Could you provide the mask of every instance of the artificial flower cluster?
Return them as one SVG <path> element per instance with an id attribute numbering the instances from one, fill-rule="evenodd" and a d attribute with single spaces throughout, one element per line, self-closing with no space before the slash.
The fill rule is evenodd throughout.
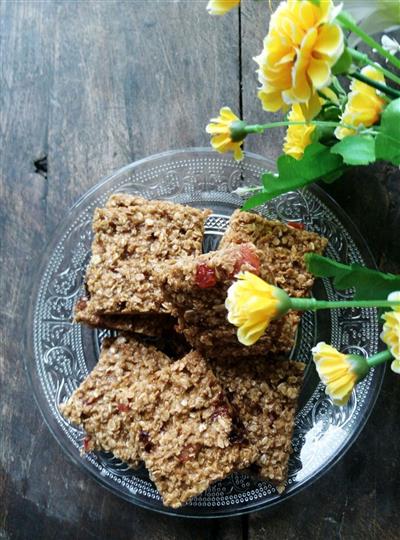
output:
<path id="1" fill-rule="evenodd" d="M 385 35 L 380 44 L 369 35 L 386 29 L 377 26 L 377 21 L 385 21 L 386 28 L 400 25 L 400 0 L 382 0 L 355 8 L 354 17 L 330 0 L 286 0 L 280 2 L 271 16 L 268 31 L 260 54 L 254 59 L 258 66 L 257 73 L 259 84 L 258 95 L 262 108 L 268 112 L 280 111 L 287 115 L 283 120 L 260 124 L 249 124 L 238 117 L 227 107 L 222 108 L 218 117 L 212 119 L 206 129 L 210 135 L 213 148 L 219 152 L 232 152 L 236 160 L 244 159 L 243 144 L 248 134 L 261 134 L 271 128 L 287 126 L 282 155 L 277 162 L 277 172 L 264 172 L 260 188 L 240 188 L 240 195 L 258 191 L 245 202 L 244 208 L 249 209 L 284 193 L 318 180 L 331 182 L 339 178 L 347 168 L 353 165 L 365 165 L 380 159 L 400 166 L 400 92 L 392 83 L 400 84 L 400 78 L 390 68 L 400 69 L 400 61 L 396 56 L 400 51 L 399 43 Z M 389 360 L 393 371 L 400 374 L 400 291 L 374 300 L 360 300 L 329 302 L 306 298 L 291 298 L 282 290 L 245 271 L 237 276 L 237 281 L 230 287 L 226 301 L 229 321 L 236 326 L 239 341 L 245 345 L 252 345 L 263 335 L 271 321 L 293 309 L 298 311 L 352 307 L 383 307 L 389 309 L 383 316 L 384 323 L 381 338 L 388 348 L 368 359 L 358 355 L 346 354 L 323 342 L 317 344 L 311 352 L 320 377 L 335 404 L 344 405 L 349 399 L 355 386 L 373 367 Z M 211 15 L 222 15 L 239 6 L 241 0 L 210 0 L 206 7 Z M 378 63 L 353 47 L 362 40 L 385 61 Z M 351 81 L 348 90 L 342 79 Z"/>
<path id="2" fill-rule="evenodd" d="M 292 174 L 299 177 L 298 187 L 320 179 L 330 181 L 338 179 L 349 166 L 368 164 L 380 159 L 400 166 L 400 142 L 396 126 L 400 125 L 400 91 L 391 85 L 392 81 L 400 85 L 400 78 L 388 68 L 392 66 L 400 69 L 400 61 L 395 55 L 399 50 L 395 41 L 385 36 L 381 44 L 372 39 L 350 15 L 342 10 L 342 4 L 335 6 L 332 0 L 286 0 L 279 3 L 271 18 L 261 53 L 253 59 L 258 63 L 259 98 L 263 109 L 268 112 L 280 111 L 286 114 L 285 120 L 261 124 L 248 124 L 240 119 L 227 107 L 222 108 L 219 117 L 212 119 L 207 128 L 213 148 L 219 152 L 233 152 L 235 159 L 243 159 L 243 141 L 251 133 L 260 133 L 275 127 L 288 126 L 283 148 L 284 155 L 294 159 L 290 169 Z M 278 159 L 278 173 L 264 177 L 257 196 L 246 203 L 248 208 L 274 197 L 293 187 L 290 179 L 284 176 L 289 167 L 281 167 Z M 386 64 L 378 63 L 348 45 L 352 36 L 365 42 L 386 60 Z M 208 11 L 215 15 L 223 14 L 240 5 L 239 0 L 209 0 Z M 330 170 L 321 170 L 318 160 L 306 159 L 307 148 L 310 155 L 321 150 L 322 144 L 325 150 L 324 159 L 329 153 L 335 156 Z M 348 92 L 342 84 L 339 74 L 351 81 Z M 400 24 L 400 1 L 394 22 Z M 393 6 L 388 4 L 387 9 L 393 18 Z M 373 15 L 370 9 L 367 15 L 372 21 Z"/>
<path id="3" fill-rule="evenodd" d="M 265 332 L 271 321 L 284 315 L 290 310 L 298 311 L 358 307 L 383 307 L 392 309 L 383 315 L 384 324 L 381 339 L 387 345 L 388 349 L 369 358 L 358 355 L 344 354 L 323 342 L 318 343 L 312 350 L 313 357 L 317 370 L 322 382 L 326 385 L 326 391 L 330 396 L 335 404 L 341 406 L 347 403 L 356 384 L 366 376 L 371 368 L 392 359 L 391 367 L 393 371 L 400 374 L 400 292 L 392 292 L 386 300 L 322 301 L 311 298 L 293 298 L 288 296 L 286 292 L 279 288 L 266 282 L 259 277 L 249 272 L 237 274 L 237 280 L 230 286 L 225 304 L 228 311 L 228 321 L 238 327 L 237 336 L 239 341 L 246 346 L 253 345 Z"/>

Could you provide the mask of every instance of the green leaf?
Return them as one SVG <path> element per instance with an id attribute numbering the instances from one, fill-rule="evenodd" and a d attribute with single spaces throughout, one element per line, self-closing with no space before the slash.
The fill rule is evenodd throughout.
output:
<path id="1" fill-rule="evenodd" d="M 390 103 L 383 112 L 381 120 L 380 131 L 376 138 L 376 158 L 386 160 L 395 165 L 400 165 L 400 98 L 397 98 Z"/>
<path id="2" fill-rule="evenodd" d="M 262 174 L 261 178 L 264 188 L 266 188 L 267 189 L 270 183 L 275 181 L 277 177 L 272 173 L 268 172 L 266 172 Z"/>
<path id="3" fill-rule="evenodd" d="M 306 263 L 308 271 L 317 277 L 328 277 L 333 278 L 334 285 L 337 289 L 342 290 L 353 288 L 355 289 L 354 300 L 386 299 L 389 294 L 394 291 L 400 290 L 400 275 L 385 273 L 370 269 L 357 264 L 346 265 L 333 260 L 313 253 L 305 254 Z"/>
<path id="4" fill-rule="evenodd" d="M 342 156 L 344 163 L 351 165 L 366 165 L 375 161 L 375 139 L 371 136 L 364 136 L 356 135 L 346 137 L 332 147 L 330 151 L 334 154 L 338 154 Z"/>
<path id="5" fill-rule="evenodd" d="M 306 148 L 303 158 L 299 160 L 284 154 L 279 157 L 277 162 L 279 175 L 275 175 L 269 172 L 264 173 L 261 178 L 263 185 L 263 191 L 247 200 L 242 209 L 249 209 L 266 202 L 282 194 L 298 189 L 318 180 L 323 179 L 327 181 L 332 181 L 340 177 L 343 170 L 343 163 L 342 158 L 338 155 L 331 154 L 329 148 L 319 143 L 313 143 Z"/>
<path id="6" fill-rule="evenodd" d="M 347 73 L 352 63 L 352 57 L 350 53 L 347 48 L 346 46 L 342 54 L 332 68 L 332 72 L 334 75 L 338 75 Z"/>
<path id="7" fill-rule="evenodd" d="M 280 181 L 286 181 L 302 178 L 308 183 L 322 178 L 338 169 L 342 167 L 342 158 L 337 155 L 331 154 L 329 148 L 319 143 L 314 143 L 306 147 L 304 154 L 301 160 L 297 160 L 291 156 L 285 155 L 280 156 L 277 163 L 278 167 Z"/>
<path id="8" fill-rule="evenodd" d="M 242 206 L 242 210 L 248 210 L 255 207 L 265 203 L 266 202 L 271 198 L 268 193 L 262 192 L 255 195 L 254 195 L 245 201 L 244 205 Z"/>

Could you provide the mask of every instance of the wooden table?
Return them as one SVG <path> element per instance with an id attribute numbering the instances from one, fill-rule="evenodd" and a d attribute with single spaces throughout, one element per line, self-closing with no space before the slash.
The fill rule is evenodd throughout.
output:
<path id="1" fill-rule="evenodd" d="M 134 160 L 169 149 L 209 145 L 204 126 L 224 103 L 249 119 L 265 119 L 255 95 L 257 85 L 252 57 L 260 50 L 270 14 L 266 4 L 247 1 L 240 15 L 235 11 L 222 18 L 210 18 L 205 11 L 206 0 L 123 1 L 103 0 L 26 1 L 10 0 L 1 2 L 0 21 L 1 57 L 1 107 L 0 116 L 1 164 L 1 351 L 0 539 L 75 539 L 226 539 L 399 538 L 400 456 L 400 379 L 388 372 L 379 400 L 365 430 L 350 451 L 331 471 L 304 492 L 272 510 L 248 516 L 207 522 L 179 520 L 141 510 L 111 495 L 67 459 L 47 429 L 33 400 L 23 365 L 25 325 L 26 301 L 35 267 L 57 224 L 66 216 L 71 205 L 103 176 Z M 329 190 L 360 227 L 382 269 L 400 272 L 400 177 L 393 167 L 377 167 L 352 173 Z M 274 157 L 280 153 L 282 132 L 248 140 L 247 149 Z"/>

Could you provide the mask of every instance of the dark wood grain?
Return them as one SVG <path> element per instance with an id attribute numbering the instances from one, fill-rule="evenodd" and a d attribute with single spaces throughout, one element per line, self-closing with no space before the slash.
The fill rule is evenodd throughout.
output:
<path id="1" fill-rule="evenodd" d="M 275 509 L 243 518 L 200 522 L 179 520 L 143 511 L 111 495 L 67 459 L 50 434 L 34 404 L 23 366 L 25 326 L 26 304 L 37 263 L 56 226 L 76 199 L 102 177 L 126 163 L 168 149 L 209 144 L 203 127 L 224 103 L 253 121 L 272 117 L 262 112 L 255 97 L 257 85 L 253 56 L 260 52 L 269 17 L 268 2 L 244 2 L 240 21 L 236 12 L 221 18 L 209 18 L 205 12 L 206 0 L 156 1 L 70 0 L 4 1 L 0 2 L 0 178 L 1 339 L 0 364 L 0 539 L 34 540 L 39 539 L 180 539 L 343 538 L 399 538 L 399 418 L 398 379 L 389 373 L 371 419 L 356 444 L 339 464 L 309 489 Z M 379 167 L 350 173 L 347 178 L 328 189 L 352 217 L 368 241 L 381 268 L 400 273 L 400 178 L 395 168 Z M 249 149 L 274 158 L 280 153 L 283 130 L 270 136 L 248 138 L 246 144 Z"/>
<path id="2" fill-rule="evenodd" d="M 235 108 L 239 106 L 239 58 L 238 15 L 234 14 L 228 19 L 209 20 L 203 2 L 85 1 L 2 2 L 0 15 L 1 57 L 1 117 L 0 121 L 1 153 L 1 359 L 0 538 L 24 540 L 46 539 L 235 539 L 242 538 L 242 522 L 240 518 L 209 523 L 180 521 L 141 510 L 111 495 L 81 471 L 66 457 L 47 429 L 34 402 L 23 367 L 24 347 L 26 300 L 37 263 L 56 225 L 67 213 L 73 202 L 102 177 L 133 160 L 169 149 L 208 144 L 204 128 L 215 103 L 229 98 Z"/>
<path id="3" fill-rule="evenodd" d="M 249 516 L 249 538 L 260 540 L 266 538 L 281 538 L 297 540 L 316 539 L 368 539 L 383 538 L 391 540 L 399 537 L 399 518 L 394 510 L 400 489 L 400 459 L 399 454 L 400 428 L 397 419 L 400 412 L 399 379 L 389 370 L 385 378 L 382 391 L 368 424 L 357 441 L 344 458 L 312 486 L 277 508 Z M 322 185 L 350 216 L 366 240 L 377 262 L 382 270 L 400 273 L 400 174 L 397 168 L 379 164 L 372 167 L 354 168 L 335 184 L 328 186 Z M 242 7 L 241 26 L 242 31 L 241 52 L 242 63 L 243 115 L 248 121 L 267 122 L 269 118 L 281 119 L 281 115 L 264 113 L 256 96 L 257 90 L 256 63 L 251 59 L 262 50 L 262 41 L 268 30 L 270 11 L 267 2 L 248 2 Z M 275 158 L 281 153 L 285 129 L 275 129 L 261 137 L 255 136 L 246 140 L 246 149 Z"/>

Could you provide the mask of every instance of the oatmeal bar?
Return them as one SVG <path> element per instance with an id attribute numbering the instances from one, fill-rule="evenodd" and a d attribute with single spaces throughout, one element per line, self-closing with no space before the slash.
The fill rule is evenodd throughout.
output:
<path id="1" fill-rule="evenodd" d="M 292 312 L 270 324 L 264 336 L 254 345 L 247 347 L 239 343 L 236 335 L 237 329 L 227 321 L 227 311 L 224 305 L 228 289 L 238 272 L 248 270 L 259 275 L 268 282 L 274 283 L 274 277 L 270 271 L 268 250 L 257 250 L 251 242 L 246 244 L 228 246 L 220 250 L 195 257 L 182 258 L 162 272 L 161 277 L 166 297 L 171 304 L 173 315 L 178 317 L 178 327 L 189 343 L 207 357 L 243 356 L 287 352 L 292 348 L 299 319 L 299 314 Z"/>
<path id="2" fill-rule="evenodd" d="M 282 288 L 291 296 L 300 297 L 307 296 L 313 284 L 314 278 L 307 270 L 304 258 L 305 254 L 311 252 L 322 254 L 327 245 L 327 240 L 315 233 L 295 228 L 277 221 L 270 221 L 257 214 L 237 210 L 232 214 L 228 228 L 221 241 L 220 247 L 224 247 L 233 243 L 240 244 L 246 242 L 251 242 L 259 249 L 268 251 L 270 257 L 269 262 L 271 270 L 275 278 L 276 285 Z"/>
<path id="3" fill-rule="evenodd" d="M 88 297 L 81 297 L 75 305 L 75 309 L 74 318 L 75 322 L 82 322 L 87 325 L 96 328 L 105 328 L 123 331 L 129 333 L 143 334 L 147 336 L 157 337 L 161 337 L 172 332 L 177 320 L 168 314 L 137 314 L 133 315 L 123 314 L 101 314 L 92 312 Z"/>
<path id="4" fill-rule="evenodd" d="M 291 442 L 298 397 L 303 379 L 304 363 L 278 359 L 250 358 L 240 360 L 214 361 L 210 364 L 214 372 L 221 383 L 230 401 L 247 431 L 250 442 L 257 448 L 258 454 L 257 464 L 260 476 L 278 485 L 278 490 L 282 489 L 287 477 L 288 462 L 291 451 Z"/>
<path id="5" fill-rule="evenodd" d="M 135 395 L 132 391 L 132 383 L 141 384 L 146 388 L 146 381 L 161 367 L 168 365 L 170 361 L 168 357 L 151 346 L 141 344 L 131 337 L 121 336 L 115 339 L 108 339 L 104 341 L 98 363 L 89 375 L 72 395 L 65 404 L 60 405 L 60 410 L 65 417 L 74 424 L 82 426 L 87 434 L 84 445 L 86 451 L 101 450 L 109 451 L 133 467 L 137 467 L 141 460 L 141 450 L 139 446 L 139 439 L 140 433 L 135 422 L 137 412 L 135 402 Z"/>
<path id="6" fill-rule="evenodd" d="M 104 208 L 97 208 L 94 214 L 93 223 L 94 239 L 92 245 L 92 255 L 86 274 L 87 298 L 82 302 L 78 301 L 75 317 L 76 322 L 85 322 L 93 326 L 107 322 L 102 315 L 130 315 L 129 324 L 118 318 L 112 319 L 113 327 L 126 329 L 126 324 L 136 331 L 134 315 L 154 314 L 154 319 L 158 318 L 158 314 L 170 313 L 162 291 L 154 282 L 154 273 L 161 262 L 165 263 L 183 255 L 196 255 L 201 253 L 202 248 L 204 219 L 210 212 L 164 201 L 149 201 L 140 197 L 124 194 L 116 194 L 109 199 Z M 138 326 L 145 334 L 148 323 L 144 327 L 143 318 L 138 320 Z M 158 319 L 158 326 L 162 326 L 166 319 Z"/>
<path id="7" fill-rule="evenodd" d="M 163 499 L 165 505 L 179 507 L 192 497 L 199 494 L 209 487 L 212 482 L 224 478 L 234 470 L 246 467 L 256 458 L 256 449 L 248 443 L 243 427 L 236 423 L 232 410 L 218 381 L 204 359 L 196 352 L 191 352 L 182 359 L 160 369 L 148 384 L 141 395 L 140 416 L 141 439 L 145 464 Z"/>

